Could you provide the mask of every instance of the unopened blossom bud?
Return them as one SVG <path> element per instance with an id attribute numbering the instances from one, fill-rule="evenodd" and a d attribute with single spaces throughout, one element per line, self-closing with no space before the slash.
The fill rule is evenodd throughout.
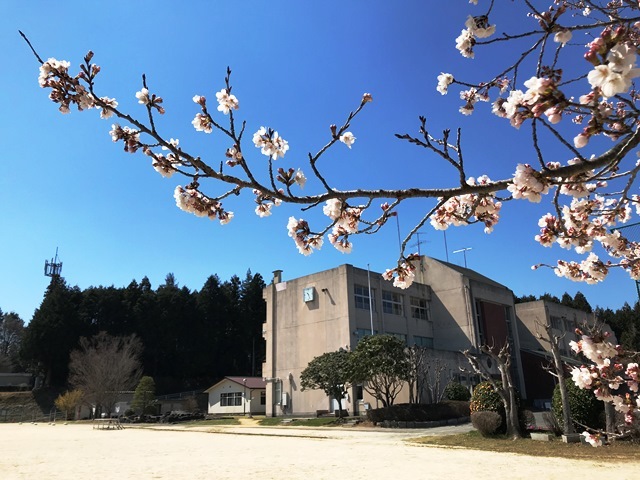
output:
<path id="1" fill-rule="evenodd" d="M 580 134 L 574 138 L 574 146 L 577 148 L 582 148 L 587 145 L 589 140 L 589 136 L 585 134 Z"/>
<path id="2" fill-rule="evenodd" d="M 335 138 L 336 136 L 336 130 L 337 128 L 335 124 L 331 124 L 333 125 L 330 125 L 330 128 L 332 136 L 333 137 Z"/>
<path id="3" fill-rule="evenodd" d="M 372 102 L 372 95 L 369 93 L 364 93 L 363 96 L 362 101 L 363 105 L 365 103 Z"/>

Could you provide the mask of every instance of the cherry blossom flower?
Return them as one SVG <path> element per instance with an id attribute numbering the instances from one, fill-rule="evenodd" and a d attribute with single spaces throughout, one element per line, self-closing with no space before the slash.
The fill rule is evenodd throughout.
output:
<path id="1" fill-rule="evenodd" d="M 631 85 L 632 79 L 640 75 L 640 69 L 634 68 L 636 58 L 635 49 L 626 44 L 618 44 L 609 51 L 607 58 L 607 63 L 598 65 L 587 75 L 587 79 L 593 88 L 599 88 L 603 96 L 607 98 L 628 91 Z"/>
<path id="2" fill-rule="evenodd" d="M 296 173 L 294 178 L 295 182 L 299 185 L 301 189 L 303 189 L 306 183 L 307 179 L 303 172 L 299 169 L 298 169 Z"/>
<path id="3" fill-rule="evenodd" d="M 384 279 L 389 281 L 393 279 L 393 285 L 398 288 L 405 289 L 409 288 L 415 279 L 415 266 L 409 262 L 402 262 L 399 266 L 393 269 L 388 269 L 381 275 Z"/>
<path id="4" fill-rule="evenodd" d="M 148 105 L 150 102 L 149 92 L 147 88 L 143 88 L 135 94 L 139 104 Z"/>
<path id="5" fill-rule="evenodd" d="M 339 251 L 343 253 L 351 253 L 353 245 L 348 239 L 349 232 L 341 225 L 334 225 L 332 232 L 328 237 L 331 244 Z"/>
<path id="6" fill-rule="evenodd" d="M 100 118 L 105 119 L 109 118 L 113 115 L 114 111 L 111 109 L 115 109 L 118 105 L 118 103 L 115 99 L 107 97 L 101 97 L 100 100 L 106 105 L 102 107 L 100 114 Z"/>
<path id="7" fill-rule="evenodd" d="M 603 445 L 602 440 L 600 435 L 593 435 L 588 432 L 589 431 L 585 431 L 581 434 L 584 438 L 585 436 L 585 441 L 590 444 L 594 447 L 598 447 Z"/>
<path id="8" fill-rule="evenodd" d="M 446 95 L 448 91 L 448 86 L 452 84 L 454 80 L 453 75 L 446 73 L 442 73 L 437 77 L 438 83 L 436 90 L 443 95 Z"/>
<path id="9" fill-rule="evenodd" d="M 325 202 L 325 206 L 323 208 L 323 213 L 331 219 L 336 220 L 341 217 L 342 213 L 342 202 L 338 199 L 330 199 Z"/>
<path id="10" fill-rule="evenodd" d="M 465 23 L 465 25 L 470 33 L 472 35 L 478 38 L 487 38 L 495 33 L 495 25 L 489 25 L 487 16 L 480 16 L 474 17 L 469 15 Z"/>
<path id="11" fill-rule="evenodd" d="M 554 38 L 555 43 L 560 43 L 563 48 L 572 38 L 572 33 L 570 30 L 564 29 L 555 33 Z"/>
<path id="12" fill-rule="evenodd" d="M 56 75 L 61 74 L 66 74 L 70 66 L 70 62 L 63 60 L 60 61 L 54 58 L 50 58 L 39 67 L 40 74 L 38 80 L 41 87 L 46 87 L 50 78 Z"/>
<path id="13" fill-rule="evenodd" d="M 282 158 L 289 149 L 288 142 L 279 136 L 278 132 L 264 127 L 261 127 L 253 136 L 253 142 L 256 148 L 261 148 L 261 153 L 269 157 L 274 160 L 278 158 Z"/>
<path id="14" fill-rule="evenodd" d="M 353 144 L 355 142 L 356 138 L 351 132 L 346 132 L 340 136 L 339 140 L 350 148 Z"/>
<path id="15" fill-rule="evenodd" d="M 231 109 L 235 110 L 239 109 L 239 103 L 235 95 L 230 94 L 226 88 L 216 93 L 216 97 L 219 104 L 217 110 L 227 115 Z"/>
<path id="16" fill-rule="evenodd" d="M 208 116 L 201 113 L 197 113 L 195 117 L 191 123 L 197 131 L 202 131 L 206 133 L 212 133 L 213 129 L 213 124 Z"/>
<path id="17" fill-rule="evenodd" d="M 218 219 L 221 225 L 225 225 L 231 221 L 234 215 L 233 212 L 228 212 L 223 209 L 222 205 L 219 201 L 211 199 L 205 196 L 195 188 L 189 187 L 184 188 L 181 186 L 177 186 L 174 192 L 174 197 L 176 201 L 176 205 L 182 210 L 186 212 L 191 213 L 199 217 L 207 217 L 213 220 Z"/>
<path id="18" fill-rule="evenodd" d="M 517 164 L 516 171 L 513 179 L 513 183 L 509 184 L 507 188 L 511 193 L 514 199 L 526 199 L 534 203 L 539 203 L 541 200 L 541 195 L 547 194 L 549 190 L 549 181 L 543 177 L 528 164 Z"/>
<path id="19" fill-rule="evenodd" d="M 297 219 L 294 217 L 290 217 L 287 225 L 288 235 L 292 237 L 299 252 L 300 253 L 306 256 L 310 255 L 314 249 L 319 250 L 323 243 L 322 236 L 311 234 L 308 224 L 304 219 Z"/>

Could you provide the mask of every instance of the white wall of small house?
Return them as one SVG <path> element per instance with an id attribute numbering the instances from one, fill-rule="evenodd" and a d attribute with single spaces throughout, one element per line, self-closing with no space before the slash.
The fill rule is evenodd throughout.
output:
<path id="1" fill-rule="evenodd" d="M 265 389 L 251 389 L 235 382 L 229 380 L 225 380 L 209 391 L 208 410 L 208 414 L 223 414 L 236 415 L 245 413 L 257 414 L 265 414 L 265 405 L 261 405 L 261 396 L 260 392 Z M 240 399 L 239 405 L 228 405 L 222 406 L 221 397 L 226 394 L 236 394 Z"/>

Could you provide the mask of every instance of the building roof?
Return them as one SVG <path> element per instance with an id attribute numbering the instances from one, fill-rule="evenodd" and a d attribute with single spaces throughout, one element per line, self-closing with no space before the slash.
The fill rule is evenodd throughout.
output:
<path id="1" fill-rule="evenodd" d="M 510 290 L 509 288 L 504 285 L 489 278 L 471 269 L 454 264 L 438 259 L 431 257 L 424 257 L 432 261 L 437 262 L 469 278 L 469 279 L 488 284 L 505 289 Z"/>
<path id="2" fill-rule="evenodd" d="M 230 381 L 235 383 L 243 387 L 245 386 L 250 389 L 266 389 L 266 381 L 261 377 L 253 377 L 231 376 L 225 376 L 224 378 L 203 392 L 208 393 L 223 382 L 226 381 Z"/>

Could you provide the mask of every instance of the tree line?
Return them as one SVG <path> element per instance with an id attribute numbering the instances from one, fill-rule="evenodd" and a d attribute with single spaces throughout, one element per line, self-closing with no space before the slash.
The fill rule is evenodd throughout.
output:
<path id="1" fill-rule="evenodd" d="M 179 286 L 173 274 L 168 274 L 164 283 L 153 289 L 147 276 L 139 282 L 134 280 L 126 287 L 90 287 L 83 290 L 68 285 L 64 278 L 54 277 L 46 290 L 42 303 L 20 335 L 19 357 L 14 359 L 14 367 L 41 375 L 46 386 L 63 387 L 69 383 L 69 365 L 72 353 L 80 347 L 82 338 L 91 338 L 102 332 L 115 337 L 136 336 L 142 344 L 141 362 L 144 374 L 154 378 L 159 394 L 205 388 L 224 375 L 260 375 L 265 353 L 262 328 L 266 313 L 262 293 L 265 283 L 260 273 L 253 274 L 249 271 L 242 281 L 236 274 L 227 281 L 221 281 L 217 275 L 210 276 L 199 291 Z"/>

